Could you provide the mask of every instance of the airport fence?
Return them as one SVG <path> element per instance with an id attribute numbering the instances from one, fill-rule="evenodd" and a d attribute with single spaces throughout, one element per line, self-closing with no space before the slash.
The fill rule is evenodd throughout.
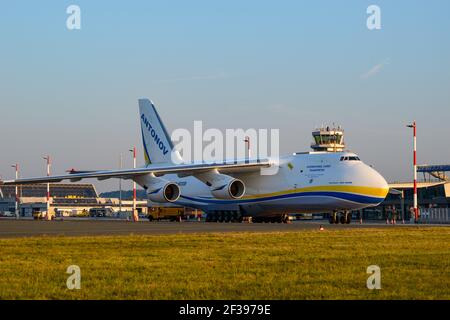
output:
<path id="1" fill-rule="evenodd" d="M 446 224 L 450 223 L 450 209 L 448 208 L 429 208 L 427 209 L 423 209 L 421 212 L 420 219 L 422 223 L 441 223 Z"/>

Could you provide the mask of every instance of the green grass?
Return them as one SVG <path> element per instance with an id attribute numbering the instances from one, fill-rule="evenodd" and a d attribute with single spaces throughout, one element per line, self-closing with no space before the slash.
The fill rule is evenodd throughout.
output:
<path id="1" fill-rule="evenodd" d="M 358 229 L 272 233 L 238 233 L 179 235 L 96 237 L 45 237 L 0 239 L 0 299 L 7 299 L 450 299 L 450 227 L 408 227 L 402 228 Z M 66 289 L 67 267 L 73 263 L 81 267 L 81 290 L 70 290 Z M 367 290 L 366 285 L 367 276 L 366 270 L 369 265 L 378 265 L 381 269 L 381 290 Z"/>

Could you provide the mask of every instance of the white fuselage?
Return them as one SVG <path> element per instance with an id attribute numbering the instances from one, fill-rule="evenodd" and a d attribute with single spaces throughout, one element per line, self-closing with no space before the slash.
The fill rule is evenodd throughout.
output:
<path id="1" fill-rule="evenodd" d="M 331 153 L 323 152 L 310 152 L 281 157 L 278 164 L 278 172 L 273 175 L 262 175 L 259 171 L 250 173 L 235 175 L 245 183 L 245 193 L 242 198 L 229 200 L 213 198 L 209 187 L 203 182 L 192 176 L 180 178 L 175 174 L 162 176 L 166 180 L 174 182 L 180 186 L 181 196 L 174 204 L 178 205 L 200 209 L 207 212 L 216 210 L 229 211 L 239 210 L 251 216 L 298 212 L 329 212 L 345 210 L 354 210 L 377 205 L 383 201 L 388 191 L 388 185 L 383 177 L 375 170 L 358 159 L 354 153 L 346 152 Z"/>

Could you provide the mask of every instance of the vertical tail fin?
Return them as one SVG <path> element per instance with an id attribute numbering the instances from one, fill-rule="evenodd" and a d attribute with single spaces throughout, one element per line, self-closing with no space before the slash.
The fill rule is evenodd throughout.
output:
<path id="1" fill-rule="evenodd" d="M 139 99 L 139 103 L 140 119 L 143 143 L 145 160 L 146 165 L 153 163 L 173 163 L 172 156 L 173 144 L 168 133 L 158 114 L 154 105 L 149 99 Z"/>

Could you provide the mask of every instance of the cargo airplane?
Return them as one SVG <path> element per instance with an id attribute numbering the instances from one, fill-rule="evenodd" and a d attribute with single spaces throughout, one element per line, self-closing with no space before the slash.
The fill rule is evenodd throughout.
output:
<path id="1" fill-rule="evenodd" d="M 66 179 L 74 182 L 87 178 L 102 180 L 113 178 L 131 179 L 145 189 L 149 199 L 153 202 L 178 205 L 203 210 L 207 215 L 206 221 L 241 221 L 246 217 L 251 217 L 254 222 L 287 222 L 289 213 L 295 212 L 310 213 L 330 213 L 330 223 L 350 223 L 351 218 L 350 211 L 378 205 L 383 201 L 388 192 L 388 185 L 385 180 L 376 170 L 362 162 L 356 154 L 349 152 L 308 152 L 282 156 L 276 162 L 269 159 L 253 159 L 226 161 L 222 163 L 187 163 L 175 164 L 172 157 L 174 147 L 169 135 L 152 102 L 147 99 L 139 99 L 139 113 L 146 166 L 132 169 L 90 171 L 73 171 L 66 175 L 25 178 L 0 182 L 6 185 L 61 182 Z M 273 175 L 262 175 L 260 169 L 276 166 L 277 173 Z"/>

